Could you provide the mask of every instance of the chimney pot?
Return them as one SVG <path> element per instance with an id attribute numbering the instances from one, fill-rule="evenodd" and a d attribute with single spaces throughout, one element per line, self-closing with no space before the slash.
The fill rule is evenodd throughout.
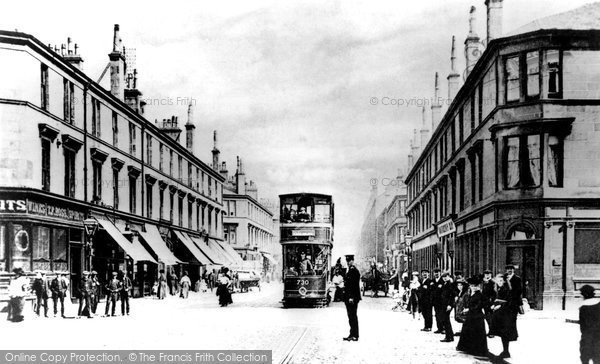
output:
<path id="1" fill-rule="evenodd" d="M 486 0 L 485 3 L 487 10 L 487 40 L 486 45 L 492 40 L 501 37 L 502 33 L 503 4 L 503 0 Z"/>

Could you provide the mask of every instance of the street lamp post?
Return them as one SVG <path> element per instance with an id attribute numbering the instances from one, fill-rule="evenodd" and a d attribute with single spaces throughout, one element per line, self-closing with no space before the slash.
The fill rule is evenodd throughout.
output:
<path id="1" fill-rule="evenodd" d="M 86 270 L 90 271 L 92 268 L 92 259 L 94 255 L 93 238 L 97 230 L 99 224 L 97 219 L 93 217 L 86 219 L 83 222 L 85 234 L 85 242 L 86 266 Z"/>

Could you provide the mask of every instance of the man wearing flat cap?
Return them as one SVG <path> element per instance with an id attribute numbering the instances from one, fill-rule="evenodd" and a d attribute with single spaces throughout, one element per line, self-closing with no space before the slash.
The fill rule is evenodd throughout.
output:
<path id="1" fill-rule="evenodd" d="M 342 339 L 346 341 L 358 341 L 359 335 L 359 328 L 357 314 L 357 310 L 358 304 L 361 299 L 360 284 L 360 273 L 354 264 L 354 255 L 347 255 L 345 256 L 348 266 L 348 271 L 344 279 L 344 300 L 347 311 L 348 319 L 350 327 L 350 335 Z"/>
<path id="2" fill-rule="evenodd" d="M 587 284 L 580 288 L 580 292 L 584 301 L 579 309 L 579 321 L 581 334 L 580 349 L 580 358 L 582 363 L 588 364 L 591 359 L 595 363 L 600 363 L 600 301 L 595 296 L 595 288 Z"/>
<path id="3" fill-rule="evenodd" d="M 109 309 L 112 303 L 111 316 L 115 316 L 116 303 L 118 299 L 120 290 L 122 289 L 121 282 L 117 279 L 118 274 L 116 271 L 112 273 L 112 279 L 107 283 L 106 287 L 107 293 L 107 297 L 105 309 L 105 316 L 109 316 Z"/>
<path id="4" fill-rule="evenodd" d="M 58 272 L 55 278 L 52 280 L 51 285 L 52 297 L 53 301 L 54 317 L 56 317 L 58 310 L 58 304 L 60 301 L 61 313 L 61 317 L 65 319 L 64 299 L 65 301 L 66 294 L 68 287 L 68 281 L 66 277 L 67 272 Z"/>
<path id="5" fill-rule="evenodd" d="M 423 269 L 421 272 L 422 280 L 421 284 L 419 288 L 419 293 L 418 297 L 419 301 L 419 306 L 424 319 L 424 328 L 420 331 L 431 331 L 433 320 L 432 307 L 433 309 L 433 291 L 435 283 L 429 276 L 429 270 Z"/>
<path id="6" fill-rule="evenodd" d="M 32 288 L 36 295 L 37 300 L 36 311 L 37 316 L 41 315 L 40 314 L 40 307 L 44 306 L 44 316 L 48 318 L 48 299 L 51 294 L 50 283 L 48 280 L 44 271 L 37 271 L 36 277 L 33 282 Z"/>

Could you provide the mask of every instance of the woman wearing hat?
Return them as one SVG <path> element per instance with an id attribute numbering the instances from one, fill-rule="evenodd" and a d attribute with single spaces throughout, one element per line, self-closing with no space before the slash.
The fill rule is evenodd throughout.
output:
<path id="1" fill-rule="evenodd" d="M 419 273 L 415 271 L 416 272 L 412 272 L 412 277 L 409 286 L 410 293 L 408 303 L 408 311 L 413 315 L 413 319 L 418 311 L 418 292 L 421 285 L 419 279 Z"/>
<path id="2" fill-rule="evenodd" d="M 476 356 L 488 356 L 488 351 L 484 317 L 484 299 L 480 290 L 480 286 L 482 282 L 481 278 L 475 276 L 468 279 L 467 282 L 469 284 L 470 294 L 468 307 L 463 310 L 463 313 L 466 313 L 466 318 L 461 331 L 460 339 L 457 346 L 457 350 Z"/>
<path id="3" fill-rule="evenodd" d="M 25 300 L 25 296 L 28 294 L 29 288 L 29 279 L 24 276 L 23 268 L 16 268 L 12 270 L 15 275 L 9 286 L 9 299 L 10 297 L 9 305 L 8 320 L 14 322 L 20 322 L 24 320 L 23 312 Z"/>
<path id="4" fill-rule="evenodd" d="M 511 291 L 511 287 L 506 275 L 502 274 L 497 274 L 494 280 L 496 284 L 496 298 L 491 307 L 493 313 L 489 332 L 490 336 L 498 336 L 502 339 L 503 350 L 499 357 L 502 358 L 510 358 L 509 345 L 509 341 L 516 341 L 518 337 L 518 333 L 516 325 L 516 316 L 518 311 L 518 307 L 514 307 L 510 300 Z"/>

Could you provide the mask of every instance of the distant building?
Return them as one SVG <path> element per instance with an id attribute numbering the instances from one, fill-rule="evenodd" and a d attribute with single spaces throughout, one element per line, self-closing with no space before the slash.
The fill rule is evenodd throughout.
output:
<path id="1" fill-rule="evenodd" d="M 405 242 L 405 238 L 407 231 L 407 220 L 405 212 L 406 202 L 407 197 L 406 190 L 406 186 L 402 186 L 398 194 L 393 199 L 384 211 L 384 230 L 385 234 L 384 241 L 384 266 L 390 270 L 395 269 L 403 272 L 407 270 L 407 258 Z"/>
<path id="2" fill-rule="evenodd" d="M 441 120 L 434 120 L 433 136 L 410 157 L 414 162 L 407 177 L 409 226 L 412 237 L 413 265 L 417 269 L 439 267 L 445 270 L 462 270 L 466 276 L 480 273 L 487 269 L 502 273 L 506 264 L 513 264 L 524 281 L 525 296 L 534 308 L 574 308 L 577 303 L 578 288 L 585 284 L 600 285 L 600 182 L 597 172 L 600 168 L 600 128 L 598 122 L 600 90 L 600 69 L 599 24 L 600 4 L 596 3 L 562 14 L 537 21 L 504 37 L 501 32 L 502 0 L 488 1 L 488 42 L 483 54 L 480 41 L 472 28 L 465 42 L 467 61 L 466 78 Z M 453 51 L 449 85 L 455 70 Z"/>

